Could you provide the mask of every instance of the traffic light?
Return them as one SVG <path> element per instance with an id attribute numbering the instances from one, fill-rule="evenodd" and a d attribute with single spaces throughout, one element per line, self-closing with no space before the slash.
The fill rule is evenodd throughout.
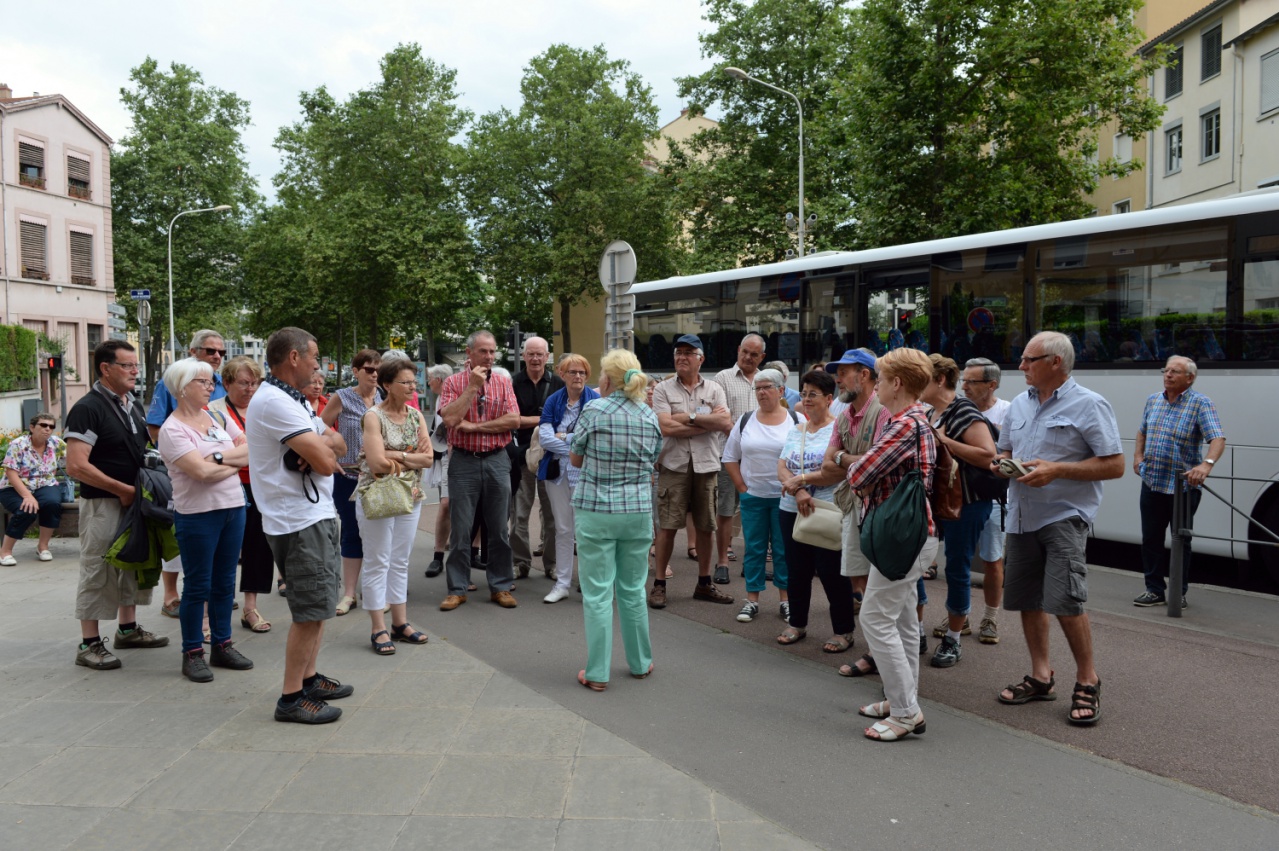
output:
<path id="1" fill-rule="evenodd" d="M 519 347 L 519 335 L 518 326 L 513 326 L 507 330 L 505 342 L 505 347 L 510 351 L 518 351 Z"/>
<path id="2" fill-rule="evenodd" d="M 47 357 L 46 367 L 51 372 L 60 372 L 62 365 L 62 356 L 60 355 L 51 355 Z"/>

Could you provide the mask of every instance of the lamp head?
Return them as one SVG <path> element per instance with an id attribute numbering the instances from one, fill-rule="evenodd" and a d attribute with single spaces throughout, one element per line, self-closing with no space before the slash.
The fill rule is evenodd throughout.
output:
<path id="1" fill-rule="evenodd" d="M 213 211 L 227 211 L 232 209 L 231 205 L 224 204 L 213 207 Z"/>
<path id="2" fill-rule="evenodd" d="M 730 66 L 723 69 L 726 75 L 739 80 L 745 80 L 749 79 L 749 75 L 740 68 Z"/>

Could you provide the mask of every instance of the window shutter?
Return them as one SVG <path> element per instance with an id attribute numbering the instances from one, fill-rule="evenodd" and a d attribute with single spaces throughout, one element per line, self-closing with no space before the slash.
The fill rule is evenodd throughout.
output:
<path id="1" fill-rule="evenodd" d="M 1182 69 L 1185 49 L 1179 45 L 1169 56 L 1169 63 L 1165 70 L 1165 99 L 1178 95 L 1183 91 L 1183 73 Z"/>
<path id="2" fill-rule="evenodd" d="M 1261 104 L 1260 109 L 1263 114 L 1272 110 L 1279 108 L 1279 50 L 1262 58 L 1260 87 L 1261 95 Z"/>
<path id="3" fill-rule="evenodd" d="M 1220 73 L 1221 69 L 1222 37 L 1221 25 L 1217 25 L 1203 35 L 1201 39 L 1201 80 L 1205 80 Z"/>
<path id="4" fill-rule="evenodd" d="M 89 185 L 90 179 L 90 160 L 83 155 L 75 152 L 68 152 L 67 160 L 68 194 L 75 198 L 90 199 Z"/>
<path id="5" fill-rule="evenodd" d="M 70 254 L 71 280 L 72 284 L 91 285 L 95 283 L 93 275 L 93 233 L 80 229 L 74 228 L 69 232 Z"/>
<path id="6" fill-rule="evenodd" d="M 44 169 L 44 145 L 38 141 L 24 137 L 19 137 L 19 159 L 20 167 L 27 166 Z"/>
<path id="7" fill-rule="evenodd" d="M 35 279 L 48 280 L 46 260 L 47 228 L 45 224 L 30 221 L 24 215 L 20 220 L 20 235 L 21 271 L 22 277 Z"/>

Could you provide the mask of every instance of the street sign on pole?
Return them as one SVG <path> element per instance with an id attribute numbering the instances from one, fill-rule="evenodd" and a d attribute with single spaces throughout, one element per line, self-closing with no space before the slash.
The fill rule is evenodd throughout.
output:
<path id="1" fill-rule="evenodd" d="M 137 306 L 137 320 L 139 325 L 144 327 L 149 325 L 151 318 L 151 306 L 149 301 L 140 301 Z"/>
<path id="2" fill-rule="evenodd" d="M 130 292 L 130 297 L 136 301 L 143 301 L 151 299 L 151 293 L 150 289 L 132 289 Z"/>
<path id="3" fill-rule="evenodd" d="M 630 331 L 633 327 L 633 313 L 635 306 L 635 296 L 627 293 L 635 280 L 637 268 L 637 259 L 634 251 L 629 244 L 621 240 L 615 240 L 608 245 L 601 257 L 599 268 L 599 278 L 607 296 L 605 340 L 605 348 L 630 348 L 632 343 Z"/>

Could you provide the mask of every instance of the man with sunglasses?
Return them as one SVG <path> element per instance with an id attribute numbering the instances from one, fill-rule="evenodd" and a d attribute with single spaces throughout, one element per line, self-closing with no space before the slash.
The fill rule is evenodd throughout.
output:
<path id="1" fill-rule="evenodd" d="M 467 368 L 443 381 L 438 412 L 446 427 L 452 452 L 448 475 L 451 539 L 446 563 L 448 594 L 439 606 L 442 611 L 451 611 L 466 602 L 472 564 L 471 533 L 476 511 L 482 511 L 488 537 L 487 577 L 491 601 L 504 608 L 513 608 L 518 604 L 512 594 L 514 575 L 508 527 L 511 492 L 511 459 L 505 448 L 520 425 L 520 412 L 510 378 L 492 374 L 498 346 L 490 330 L 474 331 L 466 340 Z"/>
<path id="2" fill-rule="evenodd" d="M 137 572 L 117 569 L 104 561 L 103 555 L 115 540 L 123 511 L 135 500 L 137 475 L 143 463 L 147 436 L 141 405 L 133 394 L 140 367 L 135 349 L 126 341 L 108 340 L 96 346 L 92 360 L 98 378 L 91 391 L 79 400 L 68 413 L 66 429 L 68 475 L 80 482 L 80 570 L 75 607 L 82 633 L 75 664 L 97 670 L 119 669 L 122 664 L 99 634 L 99 621 L 119 617 L 114 647 L 149 648 L 168 646 L 169 638 L 154 635 L 137 624 L 136 606 L 150 604 L 152 591 L 139 589 Z"/>
<path id="3" fill-rule="evenodd" d="M 979 628 L 979 642 L 987 644 L 999 644 L 997 614 L 1003 599 L 1004 539 L 1007 505 L 1005 500 L 994 500 L 991 514 L 979 537 L 977 551 L 974 560 L 981 569 L 985 609 Z M 996 396 L 1001 377 L 1001 368 L 988 358 L 978 357 L 966 361 L 962 378 L 962 392 L 998 431 L 1002 431 L 1011 402 Z M 973 588 L 979 584 L 974 580 Z"/>
<path id="4" fill-rule="evenodd" d="M 213 369 L 214 385 L 209 402 L 226 396 L 226 392 L 220 373 L 222 362 L 226 355 L 225 345 L 222 336 L 216 331 L 206 329 L 195 332 L 189 351 L 190 355 L 210 365 Z M 160 428 L 171 414 L 177 409 L 177 401 L 162 381 L 157 380 L 149 409 L 146 415 L 146 429 L 153 445 L 157 445 Z M 163 563 L 162 582 L 164 595 L 161 613 L 172 618 L 178 617 L 179 594 L 177 577 L 181 570 L 181 557 Z"/>

